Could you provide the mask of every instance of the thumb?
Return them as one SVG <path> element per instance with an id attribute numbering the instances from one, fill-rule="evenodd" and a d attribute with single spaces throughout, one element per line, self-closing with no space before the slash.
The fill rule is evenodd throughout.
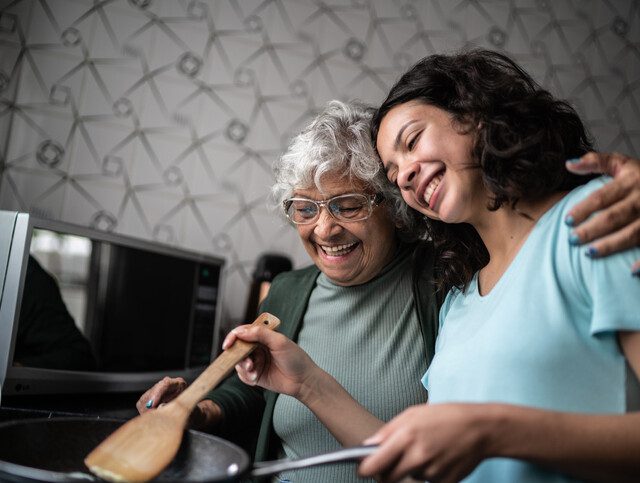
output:
<path id="1" fill-rule="evenodd" d="M 615 176 L 620 168 L 627 160 L 626 156 L 616 153 L 605 153 L 589 152 L 581 157 L 568 160 L 565 165 L 569 171 L 578 174 L 600 173 Z"/>
<path id="2" fill-rule="evenodd" d="M 228 335 L 223 344 L 223 348 L 228 348 L 235 339 L 239 339 L 248 342 L 258 343 L 270 349 L 275 349 L 279 347 L 287 340 L 285 336 L 266 327 L 260 326 L 243 325 L 235 328 Z"/>

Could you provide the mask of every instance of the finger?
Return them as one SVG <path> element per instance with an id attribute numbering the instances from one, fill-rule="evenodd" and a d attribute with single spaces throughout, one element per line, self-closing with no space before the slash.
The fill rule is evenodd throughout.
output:
<path id="1" fill-rule="evenodd" d="M 249 327 L 252 327 L 249 325 L 240 325 L 235 328 L 228 333 L 224 340 L 222 345 L 222 349 L 225 350 L 229 348 L 237 339 L 247 340 L 244 335 Z"/>
<path id="2" fill-rule="evenodd" d="M 638 260 L 632 264 L 632 275 L 636 277 L 640 278 L 640 260 Z"/>
<path id="3" fill-rule="evenodd" d="M 602 210 L 623 199 L 630 189 L 623 180 L 613 180 L 592 193 L 586 198 L 571 208 L 565 219 L 566 223 L 570 226 L 577 226 L 589 217 L 593 213 L 597 211 Z"/>
<path id="4" fill-rule="evenodd" d="M 397 421 L 399 416 L 397 416 L 380 428 L 372 435 L 365 439 L 362 444 L 365 445 L 380 445 L 395 432 L 397 426 L 401 428 L 403 423 L 398 424 Z"/>
<path id="5" fill-rule="evenodd" d="M 608 174 L 611 176 L 615 176 L 620 168 L 630 159 L 619 153 L 607 153 L 589 152 L 581 157 L 567 161 L 566 166 L 568 170 L 577 174 L 599 173 Z"/>
<path id="6" fill-rule="evenodd" d="M 606 209 L 597 213 L 584 222 L 577 226 L 572 232 L 570 241 L 574 244 L 583 244 L 597 239 L 610 234 L 614 234 L 625 227 L 632 227 L 640 221 L 640 194 L 637 200 L 633 199 L 625 199 L 610 206 Z M 633 242 L 639 242 L 638 237 L 635 236 L 629 240 L 633 243 L 629 246 L 634 246 Z"/>
<path id="7" fill-rule="evenodd" d="M 403 445 L 387 441 L 387 442 L 381 445 L 378 450 L 371 455 L 362 460 L 358 467 L 358 475 L 366 477 L 371 477 L 375 475 L 389 475 L 396 462 L 401 458 Z"/>
<path id="8" fill-rule="evenodd" d="M 245 372 L 249 372 L 253 370 L 254 370 L 254 365 L 253 361 L 251 357 L 247 357 L 238 363 L 238 364 L 242 369 Z"/>
<path id="9" fill-rule="evenodd" d="M 147 410 L 148 409 L 147 404 L 151 399 L 151 389 L 148 390 L 142 394 L 136 403 L 136 409 L 141 413 Z"/>
<path id="10" fill-rule="evenodd" d="M 240 326 L 232 331 L 238 339 L 248 342 L 256 342 L 266 347 L 270 350 L 276 350 L 281 348 L 288 343 L 293 343 L 283 335 L 279 333 L 262 326 Z"/>
<path id="11" fill-rule="evenodd" d="M 636 222 L 624 227 L 610 235 L 599 238 L 588 245 L 585 250 L 585 254 L 593 258 L 599 258 L 640 245 L 640 218 Z"/>
<path id="12" fill-rule="evenodd" d="M 237 338 L 234 332 L 229 332 L 223 341 L 222 346 L 222 350 L 226 350 L 234 343 Z"/>
<path id="13" fill-rule="evenodd" d="M 186 381 L 182 378 L 172 378 L 166 377 L 153 388 L 149 396 L 146 406 L 148 408 L 158 407 L 162 403 L 167 403 L 174 399 L 182 392 L 186 389 L 187 385 Z"/>
<path id="14" fill-rule="evenodd" d="M 136 410 L 141 414 L 149 410 L 149 406 L 148 403 L 150 400 L 152 404 L 152 399 L 146 398 L 148 399 L 139 399 L 136 403 Z"/>
<path id="15" fill-rule="evenodd" d="M 362 445 L 379 445 L 384 439 L 384 438 L 381 434 L 377 433 L 375 433 L 375 434 L 369 437 L 362 442 Z"/>
<path id="16" fill-rule="evenodd" d="M 171 383 L 171 378 L 165 377 L 142 395 L 136 403 L 136 407 L 139 412 L 142 413 L 154 407 L 156 407 L 161 397 L 168 389 Z"/>
<path id="17" fill-rule="evenodd" d="M 424 461 L 418 461 L 409 454 L 405 453 L 400 457 L 399 461 L 395 464 L 390 472 L 386 476 L 391 481 L 398 481 L 407 476 L 414 474 L 418 475 L 423 472 L 426 465 Z"/>
<path id="18" fill-rule="evenodd" d="M 222 345 L 222 349 L 225 350 L 229 348 L 235 341 L 238 337 L 238 335 L 242 334 L 251 325 L 240 325 L 229 332 L 223 341 Z"/>
<path id="19" fill-rule="evenodd" d="M 258 376 L 257 372 L 253 371 L 245 371 L 241 364 L 238 364 L 234 367 L 237 373 L 240 380 L 244 383 L 251 386 L 255 386 L 257 384 Z"/>

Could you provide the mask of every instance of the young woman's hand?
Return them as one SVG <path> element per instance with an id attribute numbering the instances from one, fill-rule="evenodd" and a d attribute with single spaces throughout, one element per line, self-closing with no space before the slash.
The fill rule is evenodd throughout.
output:
<path id="1" fill-rule="evenodd" d="M 237 338 L 247 342 L 256 342 L 260 344 L 251 356 L 236 365 L 236 370 L 240 379 L 248 385 L 258 385 L 269 390 L 301 399 L 305 394 L 306 389 L 313 386 L 311 381 L 318 367 L 306 353 L 299 346 L 283 335 L 263 327 L 253 327 L 249 325 L 235 327 L 223 341 L 223 349 L 228 348 Z"/>
<path id="2" fill-rule="evenodd" d="M 574 227 L 575 241 L 581 244 L 588 243 L 591 255 L 599 257 L 640 245 L 640 160 L 617 153 L 602 153 L 590 152 L 581 157 L 577 162 L 567 162 L 567 169 L 577 174 L 598 173 L 608 174 L 613 177 L 612 181 L 572 208 L 568 215 L 567 223 Z M 640 259 L 632 265 L 632 273 L 640 277 Z M 596 211 L 600 212 L 590 218 L 588 217 Z"/>
<path id="3" fill-rule="evenodd" d="M 486 437 L 489 427 L 483 416 L 485 405 L 471 404 L 425 404 L 412 407 L 404 411 L 385 425 L 373 436 L 365 440 L 364 444 L 380 444 L 379 450 L 362 461 L 359 467 L 359 475 L 367 477 L 374 477 L 382 482 L 394 482 L 408 476 L 432 482 L 457 482 L 469 474 L 487 455 Z"/>

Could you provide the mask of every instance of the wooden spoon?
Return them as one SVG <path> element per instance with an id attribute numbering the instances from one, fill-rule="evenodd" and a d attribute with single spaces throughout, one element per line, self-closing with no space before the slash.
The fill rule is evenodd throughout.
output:
<path id="1" fill-rule="evenodd" d="M 91 472 L 104 479 L 116 482 L 126 481 L 131 482 L 147 481 L 158 475 L 174 458 L 180 446 L 184 430 L 193 409 L 202 398 L 231 372 L 236 364 L 245 358 L 256 348 L 257 344 L 236 340 L 234 344 L 215 359 L 211 365 L 182 393 L 175 399 L 169 403 L 132 419 L 120 427 L 91 452 L 84 461 Z M 268 313 L 262 313 L 251 325 L 256 326 L 265 326 L 274 330 L 280 323 L 279 319 Z"/>

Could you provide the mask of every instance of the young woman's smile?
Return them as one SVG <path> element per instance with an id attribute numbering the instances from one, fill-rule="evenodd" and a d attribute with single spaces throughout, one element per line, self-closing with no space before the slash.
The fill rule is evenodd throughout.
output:
<path id="1" fill-rule="evenodd" d="M 487 209 L 487 194 L 482 184 L 479 171 L 473 168 L 472 153 L 475 137 L 470 133 L 463 133 L 454 127 L 450 114 L 439 108 L 416 101 L 412 101 L 393 107 L 382 120 L 377 139 L 377 147 L 389 179 L 398 185 L 406 202 L 413 208 L 430 217 L 452 223 L 468 221 L 473 217 L 477 209 Z"/>

